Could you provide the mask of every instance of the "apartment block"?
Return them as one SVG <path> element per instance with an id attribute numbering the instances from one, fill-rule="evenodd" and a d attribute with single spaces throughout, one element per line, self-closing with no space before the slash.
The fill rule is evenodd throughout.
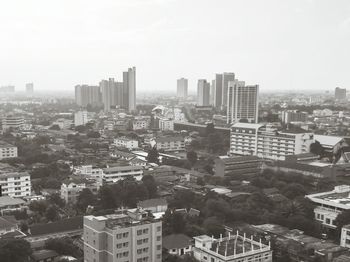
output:
<path id="1" fill-rule="evenodd" d="M 343 226 L 341 231 L 340 246 L 348 248 L 350 248 L 350 225 L 346 225 L 344 226 Z"/>
<path id="2" fill-rule="evenodd" d="M 136 140 L 125 137 L 119 137 L 114 139 L 114 145 L 118 147 L 121 147 L 126 148 L 130 150 L 133 149 L 138 148 L 138 141 Z"/>
<path id="3" fill-rule="evenodd" d="M 127 210 L 122 210 L 118 211 L 114 214 L 102 216 L 84 216 L 84 231 L 83 235 L 84 247 L 84 261 L 89 262 L 112 262 L 116 261 L 121 262 L 161 262 L 162 258 L 162 222 L 151 217 L 148 212 L 141 209 L 131 209 Z"/>
<path id="4" fill-rule="evenodd" d="M 24 123 L 24 118 L 20 116 L 8 115 L 3 118 L 2 119 L 2 130 L 5 131 L 13 129 L 21 129 L 24 127 L 25 121 Z"/>
<path id="5" fill-rule="evenodd" d="M 106 183 L 115 183 L 120 180 L 122 180 L 129 177 L 132 177 L 139 181 L 140 180 L 142 179 L 143 173 L 144 168 L 141 166 L 117 166 L 119 167 L 115 167 L 103 168 L 102 180 Z"/>
<path id="6" fill-rule="evenodd" d="M 223 156 L 219 156 L 214 161 L 214 173 L 216 176 L 225 177 L 245 176 L 249 176 L 258 174 L 260 172 L 261 168 L 262 159 L 261 159 L 256 156 L 241 156 L 235 157 Z"/>
<path id="7" fill-rule="evenodd" d="M 313 133 L 308 132 L 298 129 L 278 129 L 270 126 L 259 124 L 241 123 L 237 123 L 231 126 L 230 153 L 233 155 L 252 155 L 264 158 L 279 160 L 285 160 L 286 156 L 310 152 L 310 146 L 314 141 L 314 137 Z"/>
<path id="8" fill-rule="evenodd" d="M 4 196 L 17 197 L 21 197 L 30 196 L 31 194 L 31 182 L 30 175 L 26 172 L 14 172 L 12 173 L 6 173 L 0 174 L 0 183 L 1 195 Z"/>
<path id="9" fill-rule="evenodd" d="M 6 142 L 2 141 L 0 141 L 0 161 L 1 159 L 10 158 L 14 158 L 18 156 L 17 147 L 10 144 Z"/>
<path id="10" fill-rule="evenodd" d="M 157 150 L 172 151 L 180 151 L 185 150 L 185 145 L 184 138 L 182 137 L 157 137 L 155 140 Z"/>

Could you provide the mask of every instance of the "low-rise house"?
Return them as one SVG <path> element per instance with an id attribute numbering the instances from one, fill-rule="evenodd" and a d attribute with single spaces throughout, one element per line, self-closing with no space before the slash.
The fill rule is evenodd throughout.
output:
<path id="1" fill-rule="evenodd" d="M 68 204 L 75 204 L 77 201 L 77 199 L 83 189 L 87 188 L 87 189 L 91 190 L 92 193 L 96 194 L 99 188 L 98 184 L 85 180 L 75 179 L 70 179 L 64 181 L 61 186 L 60 193 L 62 199 Z"/>
<path id="2" fill-rule="evenodd" d="M 151 199 L 145 200 L 138 202 L 137 206 L 142 209 L 147 210 L 153 213 L 161 212 L 165 212 L 167 210 L 168 206 L 168 204 L 166 200 L 161 198 L 156 198 L 158 199 Z"/>
<path id="3" fill-rule="evenodd" d="M 170 151 L 181 151 L 185 150 L 185 145 L 184 138 L 179 136 L 174 136 L 170 137 L 166 136 L 168 137 L 157 137 L 155 140 L 157 150 Z"/>
<path id="4" fill-rule="evenodd" d="M 55 259 L 59 257 L 59 254 L 56 252 L 52 250 L 48 250 L 44 249 L 42 250 L 38 250 L 33 252 L 30 257 L 30 261 L 33 262 L 51 262 L 56 261 Z"/>
<path id="5" fill-rule="evenodd" d="M 139 181 L 142 179 L 143 175 L 143 169 L 145 169 L 141 166 L 116 166 L 118 167 L 114 167 L 104 168 L 102 178 L 103 182 L 110 183 L 115 183 L 120 180 L 122 180 L 129 177 L 132 177 Z"/>
<path id="6" fill-rule="evenodd" d="M 120 159 L 128 161 L 130 161 L 136 157 L 137 156 L 131 153 L 118 150 L 115 150 L 110 153 L 111 157 Z"/>
<path id="7" fill-rule="evenodd" d="M 19 198 L 15 198 L 8 196 L 1 196 L 0 199 L 0 213 L 1 215 L 8 214 L 15 211 L 22 211 L 26 209 L 27 208 L 26 203 L 25 201 Z"/>
<path id="8" fill-rule="evenodd" d="M 183 234 L 173 234 L 163 237 L 162 243 L 163 247 L 169 254 L 174 255 L 181 256 L 192 252 L 192 239 L 189 237 Z"/>
<path id="9" fill-rule="evenodd" d="M 4 141 L 0 141 L 0 161 L 1 159 L 10 158 L 14 158 L 18 156 L 17 147 L 10 144 Z"/>
<path id="10" fill-rule="evenodd" d="M 0 236 L 1 236 L 10 232 L 13 232 L 17 230 L 18 228 L 18 227 L 17 223 L 14 222 L 9 220 L 4 217 L 0 217 Z"/>

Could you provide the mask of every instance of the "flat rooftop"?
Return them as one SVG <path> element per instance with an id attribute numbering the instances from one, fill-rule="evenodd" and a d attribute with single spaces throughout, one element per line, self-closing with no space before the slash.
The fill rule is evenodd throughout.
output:
<path id="1" fill-rule="evenodd" d="M 348 185 L 341 185 L 335 187 L 334 190 L 325 192 L 308 195 L 306 197 L 310 199 L 312 201 L 321 204 L 326 204 L 331 206 L 335 206 L 346 209 L 350 209 L 350 186 Z"/>

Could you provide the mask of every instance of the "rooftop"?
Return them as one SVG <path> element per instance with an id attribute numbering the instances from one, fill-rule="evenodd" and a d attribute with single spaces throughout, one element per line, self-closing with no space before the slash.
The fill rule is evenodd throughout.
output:
<path id="1" fill-rule="evenodd" d="M 263 124 L 246 123 L 245 123 L 236 123 L 232 125 L 232 128 L 243 128 L 258 129 L 264 126 Z"/>
<path id="2" fill-rule="evenodd" d="M 14 145 L 10 144 L 5 141 L 0 141 L 0 148 L 7 147 L 16 147 Z"/>
<path id="3" fill-rule="evenodd" d="M 29 176 L 31 175 L 27 172 L 9 172 L 11 173 L 6 173 L 0 174 L 0 178 L 7 178 L 20 177 Z"/>
<path id="4" fill-rule="evenodd" d="M 0 199 L 0 208 L 3 208 L 9 206 L 21 205 L 25 204 L 25 201 L 19 198 L 13 198 L 9 196 L 1 196 Z"/>
<path id="5" fill-rule="evenodd" d="M 343 139 L 344 138 L 335 136 L 319 135 L 314 135 L 315 140 L 319 142 L 320 144 L 324 146 L 333 147 L 337 144 L 341 142 Z"/>
<path id="6" fill-rule="evenodd" d="M 83 218 L 82 216 L 79 216 L 66 219 L 64 219 L 56 222 L 41 224 L 35 224 L 29 227 L 30 233 L 32 236 L 47 235 L 55 233 L 67 232 L 71 231 L 82 230 L 83 226 Z"/>
<path id="7" fill-rule="evenodd" d="M 348 185 L 342 185 L 338 186 L 335 186 L 334 190 L 326 192 L 319 193 L 307 195 L 306 197 L 310 199 L 312 201 L 316 203 L 322 204 L 326 204 L 330 206 L 336 206 L 345 209 L 350 209 L 350 186 Z"/>
<path id="8" fill-rule="evenodd" d="M 143 167 L 141 166 L 119 166 L 115 167 L 103 168 L 103 172 L 106 174 L 108 174 L 120 171 L 139 170 L 143 170 Z"/>
<path id="9" fill-rule="evenodd" d="M 142 201 L 139 202 L 138 205 L 139 206 L 145 209 L 149 207 L 152 207 L 162 205 L 167 205 L 167 201 L 165 199 L 159 198 L 155 198 L 157 199 L 149 199 Z"/>

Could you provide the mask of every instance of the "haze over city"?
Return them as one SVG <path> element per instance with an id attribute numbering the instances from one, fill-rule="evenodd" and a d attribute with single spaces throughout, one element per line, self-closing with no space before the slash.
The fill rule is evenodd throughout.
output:
<path id="1" fill-rule="evenodd" d="M 296 0 L 282 1 L 206 1 L 159 0 L 97 1 L 43 1 L 14 1 L 2 1 L 0 12 L 0 24 L 2 40 L 0 46 L 0 85 L 14 84 L 19 91 L 28 82 L 34 82 L 37 90 L 55 91 L 60 90 L 72 92 L 76 84 L 93 84 L 110 77 L 121 79 L 119 72 L 130 66 L 136 66 L 138 70 L 138 92 L 154 91 L 174 92 L 177 78 L 184 77 L 189 78 L 189 91 L 195 91 L 198 78 L 212 79 L 217 72 L 235 72 L 237 76 L 250 84 L 259 84 L 262 91 L 279 90 L 332 90 L 337 86 L 350 86 L 350 78 L 348 74 L 350 55 L 348 47 L 350 43 L 350 1 L 337 1 L 336 6 L 329 1 Z"/>

